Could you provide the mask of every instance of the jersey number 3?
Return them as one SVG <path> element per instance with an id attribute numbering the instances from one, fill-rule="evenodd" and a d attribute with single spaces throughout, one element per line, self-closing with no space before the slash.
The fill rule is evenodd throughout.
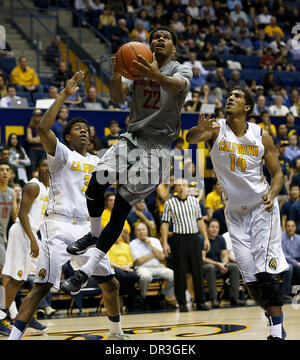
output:
<path id="1" fill-rule="evenodd" d="M 238 160 L 236 162 L 236 158 L 234 154 L 230 154 L 231 162 L 231 171 L 235 171 L 236 166 L 237 167 L 241 167 L 240 168 L 243 173 L 247 167 L 246 160 L 242 157 L 244 156 L 239 156 Z"/>
<path id="2" fill-rule="evenodd" d="M 82 187 L 82 191 L 86 192 L 85 191 L 87 190 L 88 186 L 91 176 L 89 175 L 85 175 L 84 179 L 85 181 L 83 186 Z"/>

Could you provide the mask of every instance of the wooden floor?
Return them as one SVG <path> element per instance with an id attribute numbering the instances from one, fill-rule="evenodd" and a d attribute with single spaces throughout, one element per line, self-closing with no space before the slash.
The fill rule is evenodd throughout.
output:
<path id="1" fill-rule="evenodd" d="M 122 316 L 122 323 L 124 332 L 128 333 L 133 340 L 229 340 L 265 340 L 269 333 L 267 322 L 262 310 L 256 306 L 248 306 L 246 307 L 235 307 L 211 310 L 209 311 L 191 311 L 188 313 L 181 313 L 177 310 L 166 312 L 155 312 L 139 314 L 128 314 Z M 48 327 L 47 331 L 43 333 L 28 328 L 23 338 L 25 340 L 106 340 L 108 325 L 106 315 L 100 316 L 62 318 L 42 320 L 40 321 Z M 285 315 L 284 324 L 287 334 L 287 340 L 300 340 L 300 305 L 285 305 L 284 308 Z M 0 335 L 0 340 L 5 340 L 8 338 Z"/>

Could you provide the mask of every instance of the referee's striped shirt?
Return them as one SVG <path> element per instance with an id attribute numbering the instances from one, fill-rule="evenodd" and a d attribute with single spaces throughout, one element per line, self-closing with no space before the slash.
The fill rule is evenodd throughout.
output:
<path id="1" fill-rule="evenodd" d="M 182 200 L 175 196 L 169 199 L 165 204 L 163 213 L 162 218 L 162 222 L 167 222 L 173 224 L 173 232 L 177 234 L 194 234 L 200 232 L 196 221 L 202 218 L 201 211 L 198 200 L 196 197 L 188 195 L 186 199 Z"/>

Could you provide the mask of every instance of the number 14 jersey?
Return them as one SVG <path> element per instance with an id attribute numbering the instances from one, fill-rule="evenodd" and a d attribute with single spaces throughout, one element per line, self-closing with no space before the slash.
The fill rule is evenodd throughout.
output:
<path id="1" fill-rule="evenodd" d="M 50 176 L 50 185 L 48 213 L 60 214 L 72 218 L 78 218 L 85 219 L 89 216 L 86 204 L 85 192 L 93 172 L 100 159 L 96 156 L 89 153 L 84 156 L 74 150 L 73 151 L 63 144 L 58 139 L 54 156 L 47 154 Z"/>
<path id="2" fill-rule="evenodd" d="M 262 166 L 263 166 L 264 147 L 262 141 L 262 128 L 254 123 L 247 123 L 247 130 L 245 135 L 241 137 L 237 137 L 229 127 L 225 119 L 218 120 L 220 127 L 219 134 L 214 144 L 210 153 L 214 170 L 223 189 L 224 193 L 224 198 L 229 208 L 240 210 L 246 210 L 256 206 L 262 203 L 262 195 L 268 191 L 269 186 L 263 174 Z"/>

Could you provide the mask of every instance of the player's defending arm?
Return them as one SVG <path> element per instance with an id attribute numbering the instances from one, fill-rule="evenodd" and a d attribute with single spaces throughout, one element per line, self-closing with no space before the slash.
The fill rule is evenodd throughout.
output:
<path id="1" fill-rule="evenodd" d="M 155 56 L 155 53 L 153 53 L 153 60 L 151 64 L 142 56 L 140 55 L 137 56 L 140 61 L 132 61 L 139 66 L 139 69 L 130 68 L 130 72 L 138 75 L 142 78 L 147 78 L 154 81 L 160 85 L 160 87 L 172 95 L 175 96 L 181 92 L 185 89 L 187 85 L 186 80 L 179 76 L 167 76 L 163 74 L 159 71 L 158 63 Z"/>
<path id="2" fill-rule="evenodd" d="M 200 112 L 199 116 L 198 125 L 190 129 L 187 134 L 186 139 L 189 143 L 194 144 L 204 141 L 205 142 L 209 141 L 213 141 L 214 142 L 218 135 L 220 126 L 218 123 L 216 123 L 214 118 L 210 118 L 211 114 L 208 114 L 207 118 L 205 118 L 205 114 Z"/>
<path id="3" fill-rule="evenodd" d="M 281 190 L 284 182 L 284 176 L 279 162 L 274 150 L 274 144 L 272 139 L 270 135 L 265 131 L 263 131 L 262 138 L 262 142 L 264 146 L 265 152 L 264 157 L 266 166 L 268 170 L 271 175 L 271 185 L 269 191 L 262 197 L 265 205 L 266 205 L 265 209 L 268 211 L 272 211 L 273 205 L 273 200 Z"/>
<path id="4" fill-rule="evenodd" d="M 18 216 L 18 212 L 17 197 L 16 193 L 14 191 L 13 205 L 12 210 L 12 214 L 11 214 L 13 222 L 15 222 Z"/>
<path id="5" fill-rule="evenodd" d="M 110 57 L 114 67 L 114 71 L 113 75 L 112 80 L 109 87 L 110 95 L 113 102 L 117 104 L 123 102 L 126 98 L 129 92 L 129 89 L 126 83 L 122 82 L 122 76 L 117 72 L 116 63 L 116 57 Z"/>
<path id="6" fill-rule="evenodd" d="M 43 146 L 46 152 L 54 157 L 55 152 L 57 140 L 55 134 L 51 130 L 51 128 L 61 107 L 68 96 L 73 95 L 79 90 L 78 84 L 84 80 L 85 75 L 85 71 L 77 71 L 74 75 L 67 83 L 66 87 L 62 90 L 58 96 L 55 101 L 48 109 L 42 118 L 37 128 L 40 139 Z"/>
<path id="7" fill-rule="evenodd" d="M 40 190 L 38 184 L 30 183 L 25 185 L 23 192 L 22 197 L 20 208 L 19 215 L 20 222 L 24 230 L 30 241 L 31 245 L 31 256 L 35 259 L 39 254 L 39 247 L 36 241 L 36 239 L 32 231 L 29 220 L 28 215 L 34 201 L 39 194 Z"/>

